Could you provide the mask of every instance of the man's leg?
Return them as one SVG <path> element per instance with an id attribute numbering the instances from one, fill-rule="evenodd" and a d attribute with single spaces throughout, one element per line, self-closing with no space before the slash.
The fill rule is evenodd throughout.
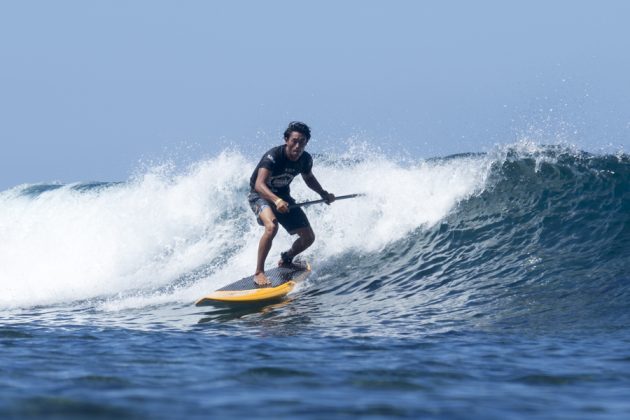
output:
<path id="1" fill-rule="evenodd" d="M 315 235 L 311 227 L 310 226 L 302 228 L 295 231 L 299 238 L 295 240 L 290 249 L 287 253 L 289 258 L 293 258 L 305 250 L 312 245 L 315 239 Z M 278 265 L 282 265 L 283 261 L 281 259 Z"/>
<path id="2" fill-rule="evenodd" d="M 257 259 L 257 265 L 254 277 L 254 282 L 258 285 L 262 286 L 271 284 L 264 272 L 264 268 L 265 262 L 272 245 L 272 242 L 278 230 L 278 223 L 276 218 L 272 211 L 269 207 L 265 207 L 260 213 L 259 217 L 262 222 L 264 227 L 264 231 L 259 243 Z"/>

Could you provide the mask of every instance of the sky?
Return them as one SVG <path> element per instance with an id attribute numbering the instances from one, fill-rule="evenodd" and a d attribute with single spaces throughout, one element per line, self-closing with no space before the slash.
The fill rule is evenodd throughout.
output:
<path id="1" fill-rule="evenodd" d="M 458 153 L 491 151 L 494 147 L 527 138 L 543 143 L 566 142 L 592 152 L 628 151 L 630 141 L 630 2 L 622 1 L 342 1 L 72 1 L 0 0 L 0 191 L 24 183 L 123 181 L 148 162 L 188 162 L 212 156 L 227 148 L 235 148 L 255 160 L 267 149 L 282 142 L 282 131 L 290 120 L 304 120 L 314 129 L 309 151 L 342 151 L 351 142 L 364 142 L 387 153 L 427 158 Z"/>

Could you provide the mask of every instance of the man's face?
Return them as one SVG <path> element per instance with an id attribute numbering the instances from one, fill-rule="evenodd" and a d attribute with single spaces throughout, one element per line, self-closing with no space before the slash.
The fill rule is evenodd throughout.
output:
<path id="1" fill-rule="evenodd" d="M 287 139 L 285 139 L 286 147 L 286 153 L 288 158 L 293 161 L 297 161 L 300 157 L 304 150 L 308 142 L 305 136 L 301 133 L 293 131 Z"/>

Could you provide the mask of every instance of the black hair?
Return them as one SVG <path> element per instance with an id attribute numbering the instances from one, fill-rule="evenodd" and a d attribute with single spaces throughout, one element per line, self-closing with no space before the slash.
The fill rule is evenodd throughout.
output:
<path id="1" fill-rule="evenodd" d="M 305 124 L 301 122 L 297 121 L 292 121 L 294 122 L 290 122 L 287 128 L 284 133 L 284 139 L 288 139 L 292 131 L 293 132 L 298 132 L 302 134 L 306 137 L 307 141 L 310 140 L 311 134 L 310 128 Z"/>

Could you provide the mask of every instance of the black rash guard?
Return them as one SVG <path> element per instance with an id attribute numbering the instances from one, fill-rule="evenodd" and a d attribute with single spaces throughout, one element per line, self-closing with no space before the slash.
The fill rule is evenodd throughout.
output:
<path id="1" fill-rule="evenodd" d="M 290 184 L 295 176 L 299 174 L 307 174 L 311 172 L 313 161 L 311 155 L 304 151 L 297 161 L 292 161 L 287 158 L 284 150 L 286 145 L 282 145 L 271 149 L 265 153 L 256 167 L 250 179 L 250 185 L 251 191 L 255 191 L 255 185 L 259 169 L 264 168 L 268 169 L 270 173 L 266 183 L 270 190 L 278 196 L 285 197 L 290 195 Z"/>

